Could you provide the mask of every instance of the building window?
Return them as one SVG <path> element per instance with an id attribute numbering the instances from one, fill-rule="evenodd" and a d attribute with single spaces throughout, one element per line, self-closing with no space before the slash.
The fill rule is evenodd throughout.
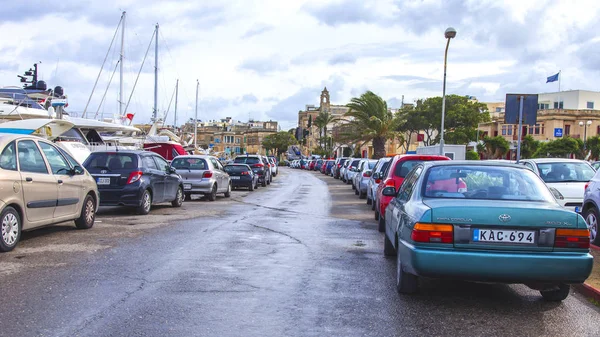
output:
<path id="1" fill-rule="evenodd" d="M 535 124 L 534 130 L 533 134 L 539 135 L 540 133 L 540 124 Z"/>
<path id="2" fill-rule="evenodd" d="M 572 126 L 568 125 L 565 125 L 564 130 L 564 134 L 566 135 L 570 135 L 570 127 Z"/>
<path id="3" fill-rule="evenodd" d="M 561 102 L 554 102 L 554 109 L 563 109 L 563 101 L 559 101 Z"/>
<path id="4" fill-rule="evenodd" d="M 542 110 L 549 109 L 549 103 L 542 103 L 538 104 L 538 110 Z"/>
<path id="5" fill-rule="evenodd" d="M 235 138 L 235 142 L 236 144 L 240 144 L 240 138 L 238 137 L 239 138 Z"/>
<path id="6" fill-rule="evenodd" d="M 214 142 L 216 143 L 220 143 L 220 138 L 214 138 Z"/>
<path id="7" fill-rule="evenodd" d="M 502 112 L 502 108 L 500 107 L 496 107 L 495 110 L 495 112 Z"/>
<path id="8" fill-rule="evenodd" d="M 594 102 L 587 102 L 587 109 L 594 109 Z"/>
<path id="9" fill-rule="evenodd" d="M 508 126 L 507 127 L 507 135 L 509 135 L 509 136 L 513 134 L 513 132 L 514 126 L 510 125 Z"/>
<path id="10" fill-rule="evenodd" d="M 600 125 L 598 125 L 597 128 L 597 135 L 600 135 Z"/>
<path id="11" fill-rule="evenodd" d="M 503 125 L 502 128 L 502 135 L 506 135 L 507 133 L 507 125 Z"/>
<path id="12" fill-rule="evenodd" d="M 240 154 L 241 150 L 240 152 L 240 147 L 235 147 L 235 152 L 236 154 Z"/>

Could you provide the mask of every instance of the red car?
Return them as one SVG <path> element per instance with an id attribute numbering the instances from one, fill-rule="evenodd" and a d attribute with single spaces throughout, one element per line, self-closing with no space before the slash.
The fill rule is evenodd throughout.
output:
<path id="1" fill-rule="evenodd" d="M 423 161 L 450 160 L 448 157 L 439 155 L 423 155 L 410 154 L 406 155 L 398 155 L 394 156 L 385 172 L 384 172 L 376 192 L 375 219 L 379 221 L 378 226 L 379 231 L 382 232 L 385 230 L 385 212 L 386 208 L 393 197 L 389 196 L 385 196 L 381 193 L 385 187 L 391 186 L 398 190 L 403 182 L 405 177 L 410 171 L 414 165 Z"/>

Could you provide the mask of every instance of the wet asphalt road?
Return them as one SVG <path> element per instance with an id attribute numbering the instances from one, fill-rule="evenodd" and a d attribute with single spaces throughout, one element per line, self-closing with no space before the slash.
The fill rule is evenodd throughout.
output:
<path id="1" fill-rule="evenodd" d="M 484 336 L 600 336 L 600 310 L 576 292 L 560 304 L 543 302 L 538 292 L 519 285 L 493 285 L 433 280 L 422 280 L 420 294 L 400 297 L 394 290 L 395 261 L 382 256 L 383 237 L 377 230 L 370 207 L 356 197 L 348 184 L 316 173 L 283 168 L 272 185 L 254 192 L 237 192 L 228 200 L 222 198 L 213 203 L 198 201 L 186 202 L 182 211 L 160 206 L 149 218 L 120 215 L 119 210 L 106 210 L 98 217 L 99 223 L 90 231 L 75 231 L 61 227 L 29 233 L 15 251 L 0 256 L 0 289 L 2 295 L 0 310 L 0 336 L 422 336 L 427 335 Z M 137 225 L 144 230 L 132 232 Z M 183 211 L 189 218 L 180 218 Z"/>

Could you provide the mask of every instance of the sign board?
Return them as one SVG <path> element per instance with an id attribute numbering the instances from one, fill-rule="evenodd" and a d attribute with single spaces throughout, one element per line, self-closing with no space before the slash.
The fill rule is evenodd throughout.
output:
<path id="1" fill-rule="evenodd" d="M 209 143 L 209 148 L 213 148 L 214 146 L 214 144 L 213 143 Z"/>
<path id="2" fill-rule="evenodd" d="M 67 100 L 65 99 L 58 99 L 54 98 L 53 100 L 52 98 L 51 104 L 53 107 L 60 106 L 65 106 L 67 104 Z"/>
<path id="3" fill-rule="evenodd" d="M 563 128 L 555 128 L 554 131 L 554 137 L 563 137 Z"/>
<path id="4" fill-rule="evenodd" d="M 524 97 L 522 120 L 523 124 L 534 125 L 536 124 L 538 104 L 538 94 L 506 94 L 504 121 L 505 124 L 519 124 L 520 97 Z"/>

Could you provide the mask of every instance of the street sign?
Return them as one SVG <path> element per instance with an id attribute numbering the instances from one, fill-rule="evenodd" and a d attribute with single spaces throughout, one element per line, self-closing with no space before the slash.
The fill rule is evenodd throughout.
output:
<path id="1" fill-rule="evenodd" d="M 536 124 L 538 104 L 538 94 L 506 94 L 504 121 L 505 124 L 519 124 L 519 117 L 520 97 L 524 97 L 523 106 L 523 116 L 522 120 L 523 124 L 534 125 Z"/>
<path id="2" fill-rule="evenodd" d="M 561 128 L 555 128 L 554 131 L 554 137 L 563 137 L 563 129 Z"/>
<path id="3" fill-rule="evenodd" d="M 212 144 L 211 142 L 209 145 L 209 148 L 213 148 L 214 146 L 213 142 Z"/>

